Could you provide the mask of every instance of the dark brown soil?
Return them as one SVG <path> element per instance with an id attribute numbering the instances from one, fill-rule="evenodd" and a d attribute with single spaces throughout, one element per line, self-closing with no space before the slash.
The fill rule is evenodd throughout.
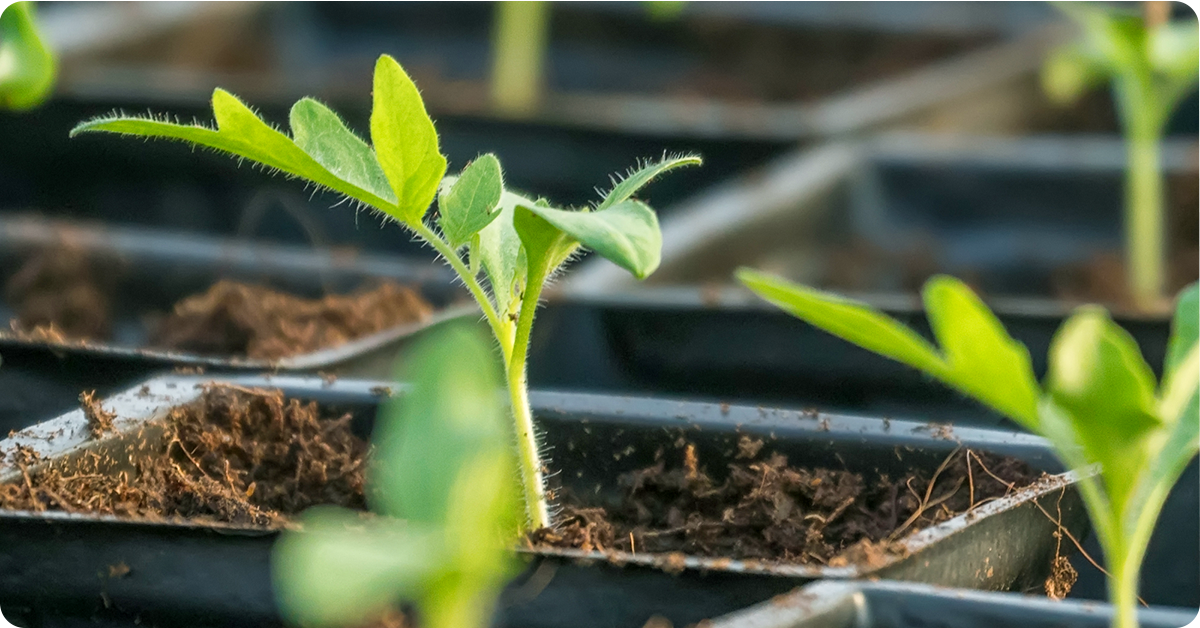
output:
<path id="1" fill-rule="evenodd" d="M 384 282 L 374 289 L 364 290 L 348 295 L 330 295 L 318 300 L 303 299 L 263 287 L 221 280 L 203 294 L 192 296 L 177 303 L 173 312 L 158 325 L 150 341 L 154 346 L 210 354 L 234 354 L 259 359 L 276 359 L 338 345 L 400 325 L 422 321 L 432 316 L 433 308 L 414 290 L 392 282 Z"/>
<path id="2" fill-rule="evenodd" d="M 178 518 L 256 526 L 280 526 L 288 517 L 318 503 L 365 509 L 363 467 L 368 445 L 350 431 L 351 416 L 321 417 L 316 404 L 284 398 L 279 391 L 253 390 L 222 386 L 209 388 L 197 402 L 174 409 L 167 418 L 167 432 L 162 450 L 133 454 L 127 461 L 108 459 L 95 454 L 26 474 L 23 482 L 0 485 L 0 507 L 13 510 L 85 512 L 151 519 Z M 26 469 L 37 461 L 18 452 L 18 465 Z"/>
<path id="3" fill-rule="evenodd" d="M 19 270 L 10 278 L 5 287 L 5 298 L 15 311 L 18 318 L 11 323 L 14 332 L 40 340 L 59 341 L 66 338 L 87 339 L 108 337 L 110 326 L 110 306 L 108 293 L 98 281 L 91 261 L 81 249 L 66 241 L 31 256 Z"/>
<path id="4" fill-rule="evenodd" d="M 305 299 L 260 286 L 221 280 L 204 293 L 188 297 L 175 304 L 172 312 L 151 322 L 150 346 L 215 355 L 233 355 L 272 360 L 331 347 L 404 324 L 428 320 L 434 309 L 416 290 L 390 281 L 347 295 L 332 295 L 317 299 Z M 110 335 L 114 289 L 99 280 L 108 272 L 99 269 L 98 262 L 65 240 L 30 257 L 5 285 L 5 298 L 18 315 L 9 325 L 17 336 L 41 342 L 106 341 Z"/>
<path id="5" fill-rule="evenodd" d="M 669 467 L 665 461 L 619 478 L 627 493 L 620 509 L 590 508 L 569 499 L 556 530 L 542 529 L 530 534 L 532 544 L 588 550 L 667 553 L 802 563 L 835 564 L 866 561 L 903 535 L 948 519 L 1033 482 L 1041 475 L 1018 460 L 960 449 L 947 458 L 939 470 L 916 470 L 901 478 L 870 477 L 842 470 L 789 466 L 786 457 L 775 453 L 760 456 L 761 442 L 743 437 L 739 456 L 755 459 L 728 465 L 728 477 L 719 483 L 702 469 L 692 446 L 687 447 L 681 466 Z"/>

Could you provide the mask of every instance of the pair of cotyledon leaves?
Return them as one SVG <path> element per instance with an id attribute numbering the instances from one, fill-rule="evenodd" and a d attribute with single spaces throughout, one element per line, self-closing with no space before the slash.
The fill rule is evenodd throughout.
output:
<path id="1" fill-rule="evenodd" d="M 439 330 L 422 339 L 407 361 L 406 379 L 413 385 L 402 398 L 385 403 L 378 414 L 367 475 L 367 496 L 372 516 L 334 507 L 316 507 L 301 516 L 303 531 L 285 533 L 272 557 L 275 588 L 284 615 L 299 625 L 355 625 L 373 618 L 400 600 L 418 603 L 423 625 L 433 628 L 457 628 L 486 625 L 495 596 L 512 570 L 509 546 L 524 517 L 514 480 L 517 474 L 505 405 L 496 392 L 500 377 L 490 345 L 473 327 L 462 325 Z"/>
<path id="2" fill-rule="evenodd" d="M 1197 348 L 1197 288 L 1195 283 L 1179 295 L 1161 387 L 1157 384 L 1134 339 L 1111 319 L 1102 307 L 1082 307 L 1061 326 L 1050 347 L 1048 375 L 1041 387 L 1036 380 L 1026 348 L 1008 335 L 998 319 L 964 283 L 949 277 L 934 277 L 922 291 L 928 319 L 939 348 L 906 326 L 869 306 L 744 268 L 737 273 L 741 282 L 771 303 L 829 333 L 924 372 L 1049 439 L 1069 466 L 1080 469 L 1099 462 L 1105 491 L 1096 493 L 1113 517 L 1096 525 L 1129 529 L 1145 503 L 1155 493 L 1171 487 L 1200 447 L 1200 419 L 1197 415 L 1197 386 L 1200 379 L 1200 359 Z M 1091 477 L 1084 478 L 1085 490 L 1093 490 Z"/>
<path id="3" fill-rule="evenodd" d="M 331 109 L 308 97 L 297 102 L 289 114 L 292 138 L 271 127 L 233 95 L 218 88 L 211 101 L 217 128 L 140 117 L 108 116 L 81 123 L 70 133 L 105 132 L 181 140 L 234 154 L 335 191 L 377 209 L 410 226 L 421 223 L 446 173 L 446 161 L 439 151 L 437 133 L 414 83 L 395 60 L 385 54 L 376 62 L 370 130 L 373 147 L 355 135 Z M 488 154 L 472 163 L 441 195 L 439 224 L 451 246 L 469 244 L 490 277 L 499 306 L 503 306 L 515 281 L 522 279 L 521 244 L 529 257 L 564 260 L 576 246 L 586 246 L 642 279 L 658 267 L 661 251 L 661 235 L 654 211 L 631 196 L 654 176 L 678 166 L 700 163 L 696 157 L 682 157 L 649 164 L 618 184 L 593 211 L 570 211 L 559 209 L 504 191 L 498 160 Z M 555 251 L 530 251 L 530 244 L 558 245 Z"/>

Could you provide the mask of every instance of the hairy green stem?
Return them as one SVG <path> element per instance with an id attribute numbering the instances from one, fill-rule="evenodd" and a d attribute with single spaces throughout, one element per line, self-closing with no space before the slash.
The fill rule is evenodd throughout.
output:
<path id="1" fill-rule="evenodd" d="M 522 486 L 528 515 L 532 529 L 547 527 L 551 524 L 546 497 L 544 476 L 539 451 L 539 445 L 528 397 L 526 363 L 531 330 L 544 281 L 543 277 L 531 277 L 522 296 L 513 348 L 506 370 L 513 413 L 516 420 L 518 447 L 522 477 Z"/>
<path id="2" fill-rule="evenodd" d="M 418 223 L 414 225 L 409 225 L 417 235 L 430 244 L 451 266 L 459 276 L 480 306 L 501 348 L 504 359 L 508 360 L 512 350 L 511 343 L 506 342 L 509 336 L 490 299 L 479 283 L 475 274 L 470 272 L 457 253 L 451 246 L 429 228 L 422 223 Z"/>

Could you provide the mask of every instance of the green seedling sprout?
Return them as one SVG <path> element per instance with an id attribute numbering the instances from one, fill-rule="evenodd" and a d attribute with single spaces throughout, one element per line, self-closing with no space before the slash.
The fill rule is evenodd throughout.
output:
<path id="1" fill-rule="evenodd" d="M 0 108 L 20 111 L 30 109 L 42 103 L 52 92 L 57 65 L 54 55 L 40 38 L 35 25 L 35 8 L 33 2 L 15 2 L 6 7 L 0 15 Z"/>
<path id="2" fill-rule="evenodd" d="M 632 197 L 645 185 L 668 170 L 701 162 L 696 156 L 673 157 L 646 163 L 618 181 L 596 206 L 577 210 L 558 209 L 543 199 L 534 200 L 505 189 L 498 159 L 485 154 L 466 166 L 457 177 L 444 178 L 447 162 L 439 151 L 437 134 L 414 83 L 395 60 L 384 54 L 376 63 L 370 128 L 371 146 L 354 134 L 333 111 L 310 97 L 298 101 L 290 111 L 291 137 L 270 126 L 232 94 L 218 88 L 211 99 L 217 128 L 153 118 L 112 115 L 80 123 L 71 133 L 102 132 L 180 140 L 230 153 L 338 193 L 397 221 L 434 249 L 453 269 L 478 303 L 502 353 L 513 415 L 524 496 L 530 525 L 535 529 L 550 526 L 541 461 L 528 399 L 526 363 L 534 315 L 544 286 L 569 258 L 586 247 L 643 279 L 658 267 L 662 239 L 655 211 Z M 426 217 L 436 194 L 439 210 L 435 221 Z"/>
<path id="3" fill-rule="evenodd" d="M 1126 254 L 1131 293 L 1136 307 L 1152 311 L 1162 303 L 1165 279 L 1164 262 L 1163 183 L 1159 153 L 1161 140 L 1171 114 L 1196 84 L 1200 59 L 1200 38 L 1195 20 L 1166 21 L 1166 11 L 1150 11 L 1147 18 L 1115 8 L 1101 8 L 1084 3 L 1064 2 L 1057 6 L 1083 28 L 1083 38 L 1052 53 L 1043 67 L 1043 86 L 1054 102 L 1065 103 L 1075 102 L 1088 88 L 1110 81 L 1126 141 L 1127 159 L 1126 186 Z M 1146 4 L 1169 11 L 1168 2 Z"/>
<path id="4" fill-rule="evenodd" d="M 964 283 L 946 276 L 933 277 L 924 285 L 923 300 L 936 345 L 897 321 L 865 305 L 749 269 L 739 269 L 737 278 L 761 297 L 802 320 L 843 339 L 917 369 L 984 404 L 1049 440 L 1066 466 L 1080 471 L 1079 488 L 1109 566 L 1109 596 L 1115 607 L 1113 627 L 1135 628 L 1139 572 L 1149 539 L 1169 491 L 1200 447 L 1200 421 L 1197 412 L 1200 361 L 1197 344 L 1197 288 L 1195 283 L 1179 294 L 1162 382 L 1157 384 L 1134 339 L 1099 306 L 1080 307 L 1058 330 L 1050 346 L 1048 376 L 1038 385 L 1025 346 L 1011 338 L 994 315 Z"/>
<path id="5" fill-rule="evenodd" d="M 475 326 L 455 325 L 421 341 L 407 364 L 410 391 L 384 405 L 378 414 L 366 476 L 366 493 L 371 515 L 331 506 L 311 508 L 300 517 L 300 529 L 284 532 L 271 557 L 274 586 L 282 614 L 293 625 L 320 626 L 362 625 L 403 601 L 416 603 L 422 625 L 431 628 L 470 628 L 488 625 L 497 594 L 514 571 L 510 547 L 521 526 L 521 508 L 515 484 L 516 461 L 507 440 L 509 430 L 494 354 Z"/>

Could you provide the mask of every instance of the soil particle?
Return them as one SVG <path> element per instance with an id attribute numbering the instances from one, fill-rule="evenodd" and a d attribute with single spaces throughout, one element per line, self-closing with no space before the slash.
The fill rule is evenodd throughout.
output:
<path id="1" fill-rule="evenodd" d="M 432 316 L 433 309 L 415 290 L 392 282 L 384 282 L 374 289 L 364 290 L 348 295 L 331 295 L 317 300 L 303 299 L 264 287 L 221 280 L 204 293 L 190 297 L 176 304 L 174 311 L 160 323 L 153 335 L 152 344 L 159 347 L 211 354 L 232 354 L 271 360 L 342 344 L 398 325 L 423 321 Z"/>
<path id="2" fill-rule="evenodd" d="M 737 445 L 738 451 L 736 459 L 754 459 L 760 452 L 764 445 L 763 439 L 754 439 L 748 436 L 741 436 Z"/>
<path id="3" fill-rule="evenodd" d="M 368 445 L 350 431 L 351 416 L 322 417 L 315 404 L 284 398 L 280 392 L 223 386 L 207 388 L 198 402 L 174 408 L 167 417 L 163 447 L 150 451 L 135 451 L 119 460 L 92 453 L 33 471 L 36 460 L 19 454 L 16 461 L 24 480 L 0 486 L 0 507 L 11 510 L 58 510 L 154 519 L 177 518 L 266 527 L 281 525 L 292 515 L 318 503 L 363 509 L 363 465 Z"/>
<path id="4" fill-rule="evenodd" d="M 1063 600 L 1070 592 L 1078 577 L 1078 573 L 1065 556 L 1056 556 L 1052 564 L 1051 575 L 1045 580 L 1045 590 L 1049 598 L 1056 600 Z"/>
<path id="5" fill-rule="evenodd" d="M 805 564 L 877 564 L 899 549 L 895 541 L 907 533 L 945 521 L 980 504 L 1032 483 L 1040 475 L 1018 460 L 959 448 L 935 472 L 918 468 L 895 480 L 885 475 L 870 477 L 838 469 L 790 467 L 786 457 L 775 452 L 753 461 L 728 464 L 728 476 L 720 483 L 699 466 L 694 447 L 689 446 L 675 468 L 660 460 L 655 465 L 622 475 L 618 480 L 626 494 L 620 506 L 609 509 L 588 507 L 569 495 L 557 528 L 533 531 L 530 544 L 588 550 L 649 552 L 764 560 Z"/>
<path id="6" fill-rule="evenodd" d="M 85 391 L 80 396 L 80 403 L 87 421 L 88 428 L 93 438 L 99 439 L 105 433 L 113 430 L 115 416 L 112 412 L 105 410 L 95 396 L 95 391 Z"/>

